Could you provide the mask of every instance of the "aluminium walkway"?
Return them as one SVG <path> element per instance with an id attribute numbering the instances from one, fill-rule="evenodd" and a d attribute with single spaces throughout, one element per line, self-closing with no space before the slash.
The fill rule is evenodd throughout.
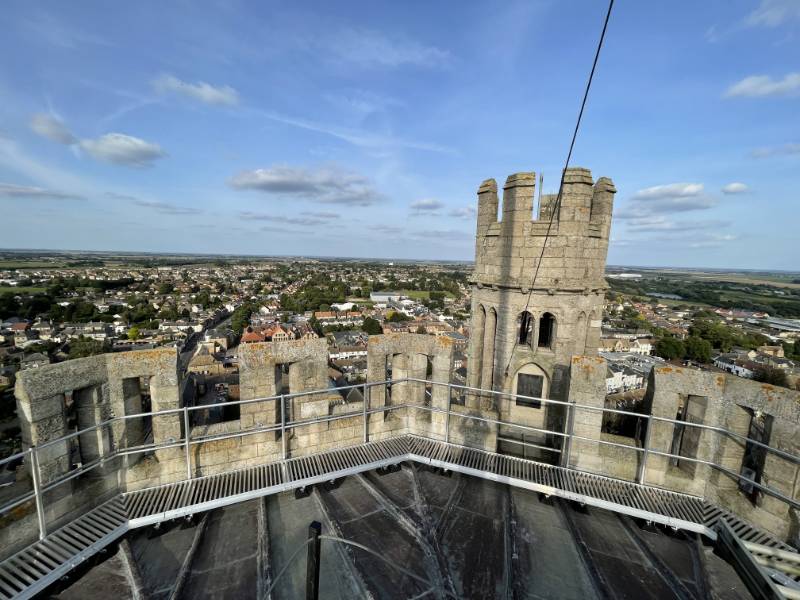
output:
<path id="1" fill-rule="evenodd" d="M 91 556 L 130 530 L 259 497 L 322 483 L 350 475 L 411 461 L 527 489 L 680 529 L 697 532 L 716 540 L 718 523 L 723 520 L 743 541 L 787 551 L 793 550 L 775 538 L 700 498 L 615 479 L 415 436 L 407 435 L 224 473 L 187 480 L 118 495 L 0 563 L 0 599 L 31 598 Z"/>

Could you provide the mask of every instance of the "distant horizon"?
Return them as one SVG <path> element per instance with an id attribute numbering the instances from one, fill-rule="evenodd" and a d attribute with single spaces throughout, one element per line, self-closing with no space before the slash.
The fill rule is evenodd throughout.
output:
<path id="1" fill-rule="evenodd" d="M 133 255 L 138 256 L 230 258 L 283 259 L 297 258 L 317 260 L 346 260 L 411 263 L 449 263 L 471 265 L 475 260 L 437 259 L 417 259 L 393 257 L 287 254 L 229 253 L 220 253 L 147 251 L 131 250 L 102 250 L 35 248 L 0 248 L 0 253 L 16 253 L 20 254 L 33 253 L 105 255 L 118 256 Z M 649 265 L 615 264 L 608 263 L 605 269 L 648 270 L 676 270 L 714 272 L 731 272 L 800 274 L 800 270 L 792 270 L 772 268 L 737 268 L 670 265 Z"/>

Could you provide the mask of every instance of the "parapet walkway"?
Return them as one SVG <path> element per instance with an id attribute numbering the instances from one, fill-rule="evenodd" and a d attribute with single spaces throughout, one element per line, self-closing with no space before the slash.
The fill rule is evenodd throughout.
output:
<path id="1" fill-rule="evenodd" d="M 415 436 L 406 435 L 211 476 L 197 478 L 119 495 L 4 561 L 0 565 L 0 599 L 31 598 L 129 530 L 275 493 L 306 487 L 363 472 L 410 461 L 495 481 L 701 534 L 716 540 L 718 522 L 723 519 L 741 540 L 786 551 L 791 549 L 780 541 L 700 498 L 615 479 Z"/>

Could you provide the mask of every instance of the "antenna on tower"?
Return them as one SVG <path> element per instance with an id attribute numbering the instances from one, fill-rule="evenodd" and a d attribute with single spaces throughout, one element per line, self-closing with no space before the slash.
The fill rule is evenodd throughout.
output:
<path id="1" fill-rule="evenodd" d="M 538 198 L 536 208 L 536 213 L 535 218 L 538 219 L 541 212 L 541 202 L 543 183 L 543 173 L 540 172 L 539 177 L 539 183 Z"/>

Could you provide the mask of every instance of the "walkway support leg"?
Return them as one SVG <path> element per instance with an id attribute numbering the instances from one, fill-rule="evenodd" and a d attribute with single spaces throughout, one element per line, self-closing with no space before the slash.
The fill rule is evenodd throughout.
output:
<path id="1" fill-rule="evenodd" d="M 645 484 L 646 476 L 646 466 L 650 448 L 651 438 L 651 433 L 653 425 L 653 420 L 647 415 L 647 426 L 644 439 L 642 456 L 637 475 L 636 482 L 643 485 Z"/>
<path id="2" fill-rule="evenodd" d="M 187 481 L 192 479 L 190 444 L 190 435 L 191 435 L 189 414 L 188 407 L 185 406 L 183 410 L 184 424 L 184 432 L 185 442 L 184 447 Z"/>
<path id="3" fill-rule="evenodd" d="M 319 596 L 320 556 L 321 542 L 320 538 L 321 530 L 321 525 L 318 521 L 314 521 L 310 524 L 308 533 L 310 541 L 308 545 L 307 560 L 306 595 L 306 600 L 318 600 Z"/>
<path id="4" fill-rule="evenodd" d="M 369 441 L 368 426 L 368 387 L 366 382 L 363 387 L 363 443 L 367 443 Z"/>
<path id="5" fill-rule="evenodd" d="M 31 456 L 31 470 L 35 499 L 40 540 L 44 539 L 47 534 L 46 522 L 43 501 L 43 495 L 41 489 L 41 476 L 37 451 L 37 447 L 33 446 L 30 448 Z"/>

